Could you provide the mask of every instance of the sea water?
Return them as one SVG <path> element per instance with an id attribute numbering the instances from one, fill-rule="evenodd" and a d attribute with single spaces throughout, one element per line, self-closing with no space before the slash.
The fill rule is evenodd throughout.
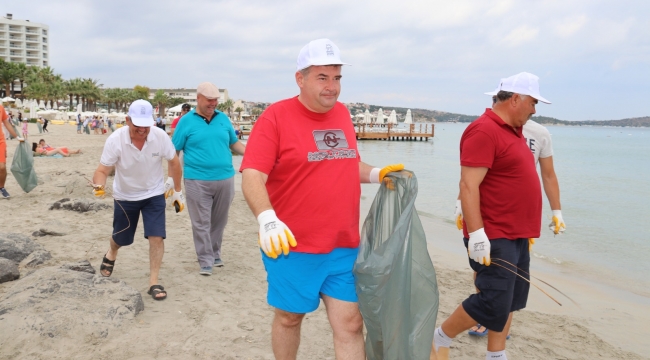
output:
<path id="1" fill-rule="evenodd" d="M 567 226 L 566 234 L 555 237 L 547 226 L 550 222 L 551 211 L 544 193 L 543 215 L 541 236 L 534 247 L 533 256 L 565 271 L 603 281 L 648 297 L 650 282 L 647 276 L 650 265 L 650 128 L 571 126 L 548 126 L 553 142 L 553 158 L 561 192 L 562 213 Z M 459 145 L 460 138 L 468 123 L 437 123 L 435 129 L 435 137 L 426 141 L 359 141 L 359 149 L 363 162 L 378 166 L 401 162 L 418 177 L 419 189 L 416 205 L 422 219 L 427 217 L 451 223 L 460 180 Z M 361 188 L 363 197 L 371 201 L 376 189 L 365 186 Z"/>

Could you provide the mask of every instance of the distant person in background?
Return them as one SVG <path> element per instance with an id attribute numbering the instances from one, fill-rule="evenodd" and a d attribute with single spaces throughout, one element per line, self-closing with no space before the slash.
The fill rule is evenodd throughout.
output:
<path id="1" fill-rule="evenodd" d="M 228 220 L 229 209 L 234 197 L 234 178 L 235 172 L 232 162 L 232 152 L 243 156 L 246 146 L 238 140 L 229 118 L 221 111 L 216 110 L 220 91 L 213 83 L 203 82 L 197 86 L 197 107 L 184 116 L 182 122 L 178 123 L 172 141 L 177 152 L 184 151 L 183 173 L 188 209 L 192 225 L 193 238 L 200 268 L 199 274 L 207 276 L 212 274 L 213 267 L 222 267 L 224 264 L 221 257 L 223 233 Z M 168 187 L 174 187 L 173 179 L 168 178 Z"/>
<path id="2" fill-rule="evenodd" d="M 18 114 L 15 125 L 18 126 L 20 126 L 22 122 L 22 114 L 19 110 L 18 113 Z"/>
<path id="3" fill-rule="evenodd" d="M 173 120 L 170 126 L 171 130 L 170 131 L 170 136 L 173 136 L 176 127 L 181 118 L 191 110 L 191 106 L 188 104 L 183 104 L 181 108 L 181 112 L 179 116 L 174 119 Z"/>
<path id="4" fill-rule="evenodd" d="M 89 135 L 90 134 L 89 125 L 91 121 L 91 120 L 90 116 L 87 116 L 83 123 L 84 132 Z"/>
<path id="5" fill-rule="evenodd" d="M 461 205 L 463 212 L 463 240 L 468 252 L 470 266 L 477 273 L 475 285 L 480 291 L 464 300 L 434 333 L 434 347 L 432 351 L 432 359 L 447 360 L 452 341 L 456 336 L 479 323 L 489 329 L 486 359 L 507 360 L 505 349 L 513 313 L 526 307 L 530 285 L 529 280 L 530 256 L 529 239 L 540 237 L 542 207 L 541 188 L 533 157 L 523 136 L 523 127 L 536 111 L 537 102 L 551 103 L 540 95 L 538 77 L 525 72 L 501 80 L 496 91 L 497 103 L 466 128 L 460 140 L 461 179 L 459 184 Z"/>
<path id="6" fill-rule="evenodd" d="M 77 114 L 77 134 L 81 134 L 82 132 L 83 121 L 81 119 L 81 114 Z"/>
<path id="7" fill-rule="evenodd" d="M 70 150 L 66 147 L 52 147 L 46 143 L 44 139 L 40 139 L 38 144 L 34 143 L 33 142 L 32 151 L 40 155 L 51 156 L 57 154 L 64 155 L 62 156 L 67 157 L 73 154 L 78 154 L 82 153 L 81 149 L 74 150 Z"/>
<path id="8" fill-rule="evenodd" d="M 49 134 L 49 130 L 47 128 L 49 121 L 48 119 L 44 118 L 42 118 L 43 122 L 43 132 L 48 132 Z"/>
<path id="9" fill-rule="evenodd" d="M 39 132 L 39 133 L 43 133 L 43 125 L 42 127 L 43 122 L 43 118 L 40 116 L 39 116 L 36 121 L 37 128 Z"/>
<path id="10" fill-rule="evenodd" d="M 2 132 L 2 128 L 0 125 L 0 193 L 4 199 L 9 199 L 10 195 L 5 188 L 5 184 L 7 173 L 6 164 L 7 146 L 4 134 Z M 24 138 L 19 137 L 9 119 L 4 107 L 0 104 L 0 121 L 6 128 L 9 134 L 15 138 L 17 138 L 20 142 L 24 141 Z"/>
<path id="11" fill-rule="evenodd" d="M 23 138 L 27 139 L 28 135 L 28 123 L 27 119 L 23 119 L 25 120 L 22 120 L 22 132 Z"/>

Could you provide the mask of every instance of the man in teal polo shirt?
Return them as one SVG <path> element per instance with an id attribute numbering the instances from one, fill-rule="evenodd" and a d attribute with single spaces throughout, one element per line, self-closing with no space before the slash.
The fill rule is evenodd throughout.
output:
<path id="1" fill-rule="evenodd" d="M 197 105 L 195 109 L 186 114 L 176 127 L 172 140 L 177 152 L 184 151 L 184 168 L 183 168 L 187 207 L 192 224 L 194 242 L 200 267 L 200 274 L 208 276 L 212 274 L 212 268 L 224 266 L 221 257 L 221 247 L 223 234 L 228 218 L 229 208 L 234 197 L 234 171 L 231 151 L 243 156 L 246 146 L 238 140 L 229 118 L 222 112 L 215 110 L 219 96 L 219 90 L 213 83 L 203 82 L 197 88 Z"/>

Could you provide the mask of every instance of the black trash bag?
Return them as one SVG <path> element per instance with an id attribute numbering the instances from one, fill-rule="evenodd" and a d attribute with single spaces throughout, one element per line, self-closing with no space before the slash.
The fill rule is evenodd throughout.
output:
<path id="1" fill-rule="evenodd" d="M 367 331 L 365 346 L 368 360 L 388 360 L 429 359 L 432 345 L 439 302 L 438 289 L 435 271 L 427 249 L 426 236 L 414 205 L 417 193 L 417 180 L 413 172 L 405 171 L 389 173 L 385 178 L 375 198 L 363 226 L 358 257 L 353 269 L 356 279 L 356 289 L 359 299 L 359 305 Z"/>
<path id="2" fill-rule="evenodd" d="M 33 166 L 34 163 L 33 154 L 27 142 L 20 142 L 18 145 L 14 154 L 13 161 L 11 167 L 11 171 L 20 187 L 27 193 L 34 189 L 38 184 L 37 176 Z"/>

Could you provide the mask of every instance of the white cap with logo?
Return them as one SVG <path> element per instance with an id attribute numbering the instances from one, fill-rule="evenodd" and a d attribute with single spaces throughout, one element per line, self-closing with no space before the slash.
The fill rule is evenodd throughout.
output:
<path id="1" fill-rule="evenodd" d="M 341 61 L 339 48 L 329 39 L 320 39 L 312 41 L 301 49 L 297 61 L 297 71 L 299 71 L 314 65 L 318 66 L 331 65 L 349 65 Z"/>
<path id="2" fill-rule="evenodd" d="M 149 127 L 153 126 L 154 122 L 153 115 L 153 110 L 152 106 L 148 101 L 140 99 L 133 102 L 129 105 L 128 115 L 131 120 L 133 124 L 139 127 Z"/>
<path id="3" fill-rule="evenodd" d="M 485 93 L 485 94 L 494 96 L 500 91 L 505 91 L 524 95 L 528 95 L 544 103 L 550 104 L 552 103 L 540 95 L 538 78 L 536 75 L 526 72 L 522 72 L 520 73 L 501 80 L 498 86 L 494 91 Z"/>
<path id="4" fill-rule="evenodd" d="M 218 99 L 220 96 L 219 89 L 213 84 L 209 82 L 201 82 L 197 87 L 197 94 L 200 94 L 204 96 L 209 99 Z"/>

